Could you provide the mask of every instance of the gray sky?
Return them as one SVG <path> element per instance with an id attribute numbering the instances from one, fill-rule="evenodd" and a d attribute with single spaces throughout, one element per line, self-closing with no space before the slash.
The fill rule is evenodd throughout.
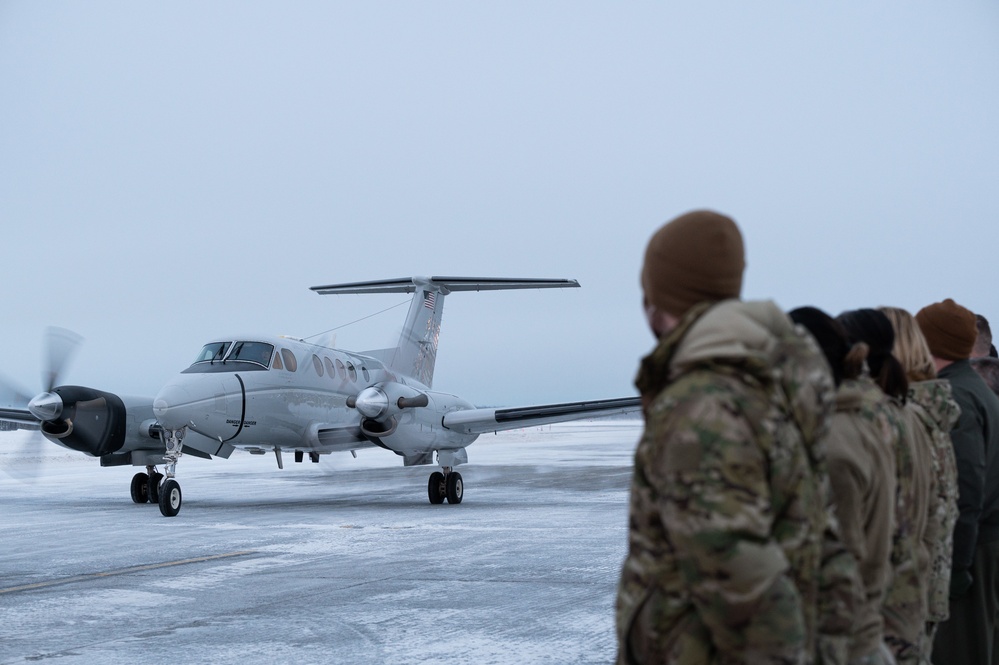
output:
<path id="1" fill-rule="evenodd" d="M 122 393 L 151 395 L 210 339 L 230 332 L 311 336 L 402 302 L 399 296 L 316 296 L 309 285 L 428 274 L 576 278 L 581 290 L 454 294 L 447 299 L 434 386 L 480 403 L 517 404 L 630 395 L 637 362 L 653 345 L 642 318 L 637 274 L 646 240 L 663 221 L 695 207 L 710 207 L 735 217 L 747 239 L 746 299 L 772 298 L 785 309 L 811 303 L 830 312 L 888 303 L 913 310 L 949 296 L 999 323 L 994 261 L 999 203 L 999 6 L 994 2 L 632 2 L 45 2 L 0 0 L 0 220 L 3 228 L 0 337 L 5 352 L 0 372 L 34 392 L 39 386 L 42 330 L 51 324 L 72 328 L 87 339 L 63 380 Z M 394 343 L 406 309 L 402 307 L 338 331 L 337 346 L 361 351 Z"/>

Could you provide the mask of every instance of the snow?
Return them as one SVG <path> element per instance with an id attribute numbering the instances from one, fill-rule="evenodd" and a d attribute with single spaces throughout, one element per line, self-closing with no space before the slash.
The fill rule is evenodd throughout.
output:
<path id="1" fill-rule="evenodd" d="M 462 505 L 429 505 L 426 482 L 433 467 L 402 467 L 400 458 L 380 449 L 327 457 L 318 464 L 290 464 L 278 471 L 274 458 L 236 454 L 229 460 L 182 459 L 177 469 L 185 500 L 179 516 L 164 519 L 156 506 L 132 504 L 127 490 L 133 467 L 100 468 L 97 461 L 65 451 L 28 432 L 0 432 L 0 664 L 53 659 L 61 663 L 418 663 L 442 660 L 464 663 L 610 663 L 614 658 L 613 601 L 626 546 L 627 498 L 632 456 L 642 426 L 637 421 L 607 420 L 549 426 L 483 436 L 468 449 L 470 463 L 459 467 L 466 485 Z"/>

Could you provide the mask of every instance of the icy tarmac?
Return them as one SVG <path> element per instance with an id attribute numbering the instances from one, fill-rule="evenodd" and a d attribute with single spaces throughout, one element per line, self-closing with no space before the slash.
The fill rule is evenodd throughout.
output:
<path id="1" fill-rule="evenodd" d="M 468 449 L 470 463 L 459 467 L 466 485 L 462 505 L 429 505 L 426 494 L 427 477 L 434 467 L 401 467 L 401 459 L 382 449 L 326 457 L 318 464 L 294 464 L 287 454 L 282 472 L 273 458 L 236 453 L 229 461 L 184 457 L 177 468 L 185 502 L 177 518 L 162 518 L 157 506 L 133 504 L 128 494 L 133 467 L 101 469 L 95 459 L 76 455 L 43 441 L 28 454 L 20 450 L 28 431 L 0 433 L 0 664 L 31 662 L 120 664 L 125 663 L 610 663 L 614 659 L 613 601 L 626 543 L 627 493 L 640 422 L 611 420 L 563 424 L 483 436 Z"/>

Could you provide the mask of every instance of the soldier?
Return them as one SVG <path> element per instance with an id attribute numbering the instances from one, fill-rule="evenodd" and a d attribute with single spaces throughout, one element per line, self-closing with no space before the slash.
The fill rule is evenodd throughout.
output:
<path id="1" fill-rule="evenodd" d="M 841 313 L 837 319 L 846 329 L 852 340 L 865 343 L 869 349 L 867 363 L 871 377 L 886 397 L 884 409 L 889 413 L 896 434 L 889 440 L 894 450 L 897 487 L 894 508 L 894 526 L 891 557 L 892 571 L 891 580 L 883 606 L 885 637 L 898 665 L 916 665 L 928 658 L 930 654 L 923 654 L 929 581 L 931 574 L 930 549 L 926 536 L 927 526 L 931 515 L 933 451 L 933 443 L 914 410 L 904 408 L 908 392 L 908 379 L 904 368 L 892 353 L 895 343 L 894 329 L 888 316 L 876 309 L 859 309 Z"/>
<path id="2" fill-rule="evenodd" d="M 992 334 L 989 322 L 982 314 L 976 314 L 976 323 L 977 337 L 971 353 L 971 358 L 997 357 L 996 349 L 992 341 Z"/>
<path id="3" fill-rule="evenodd" d="M 814 337 L 829 363 L 837 387 L 835 409 L 826 443 L 829 474 L 835 508 L 844 541 L 857 560 L 864 588 L 862 600 L 857 603 L 849 644 L 849 661 L 851 665 L 894 665 L 895 660 L 885 643 L 885 622 L 882 611 L 892 579 L 893 524 L 896 507 L 896 463 L 895 450 L 900 434 L 899 424 L 889 405 L 888 398 L 864 371 L 869 350 L 866 343 L 853 343 L 842 324 L 817 308 L 803 307 L 789 312 L 792 320 L 806 328 Z"/>
<path id="4" fill-rule="evenodd" d="M 999 606 L 999 460 L 999 401 L 968 362 L 977 336 L 975 314 L 949 299 L 922 308 L 915 317 L 926 339 L 940 377 L 951 384 L 954 399 L 960 408 L 960 415 L 951 433 L 958 471 L 959 499 L 959 516 L 954 530 L 949 619 L 939 625 L 933 645 L 933 662 L 942 665 L 990 664 L 993 658 L 996 617 Z"/>
<path id="5" fill-rule="evenodd" d="M 948 599 L 952 561 L 953 531 L 958 515 L 958 491 L 956 462 L 949 433 L 959 417 L 960 409 L 951 396 L 951 383 L 939 378 L 928 345 L 913 316 L 903 308 L 879 307 L 888 318 L 895 332 L 895 340 L 892 352 L 902 366 L 908 381 L 908 391 L 904 407 L 912 436 L 919 446 L 929 450 L 929 498 L 928 513 L 921 547 L 928 559 L 925 575 L 927 621 L 919 650 L 923 664 L 929 660 L 936 626 L 950 616 Z"/>
<path id="6" fill-rule="evenodd" d="M 643 399 L 646 429 L 636 451 L 630 503 L 628 554 L 623 566 L 616 605 L 619 663 L 811 663 L 816 658 L 819 585 L 827 582 L 822 573 L 825 531 L 830 525 L 821 441 L 833 405 L 832 377 L 813 340 L 771 302 L 739 302 L 744 264 L 742 234 L 730 218 L 706 210 L 682 215 L 660 228 L 649 241 L 641 274 L 646 317 L 659 345 L 642 361 L 636 383 Z"/>

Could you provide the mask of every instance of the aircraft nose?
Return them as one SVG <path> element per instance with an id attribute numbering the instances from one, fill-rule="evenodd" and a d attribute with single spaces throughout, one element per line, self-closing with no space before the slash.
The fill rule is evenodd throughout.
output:
<path id="1" fill-rule="evenodd" d="M 179 428 L 189 424 L 190 419 L 188 413 L 192 400 L 190 392 L 183 386 L 175 384 L 167 384 L 157 395 L 153 403 L 153 413 L 161 425 L 168 428 Z"/>

